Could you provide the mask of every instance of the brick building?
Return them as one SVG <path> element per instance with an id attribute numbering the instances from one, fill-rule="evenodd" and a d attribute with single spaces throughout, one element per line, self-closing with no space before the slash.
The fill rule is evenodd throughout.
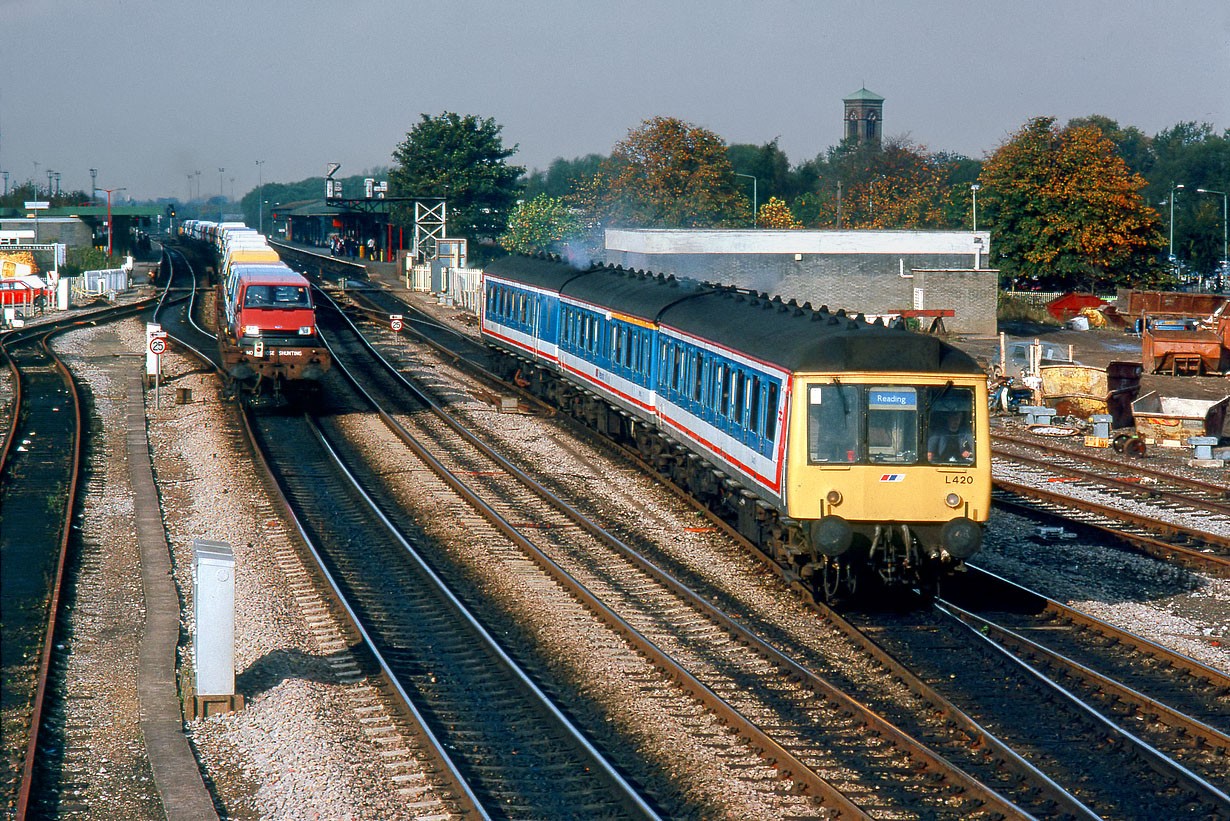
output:
<path id="1" fill-rule="evenodd" d="M 990 232 L 885 230 L 724 230 L 610 229 L 605 232 L 605 261 L 631 268 L 760 290 L 805 302 L 869 314 L 885 314 L 908 309 L 952 309 L 955 316 L 944 320 L 948 331 L 965 335 L 995 335 L 998 271 L 985 267 Z"/>

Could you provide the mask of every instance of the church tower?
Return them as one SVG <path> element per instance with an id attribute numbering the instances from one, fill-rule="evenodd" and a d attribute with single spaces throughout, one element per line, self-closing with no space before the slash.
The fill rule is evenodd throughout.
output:
<path id="1" fill-rule="evenodd" d="M 869 91 L 864 87 L 843 99 L 844 105 L 844 138 L 856 137 L 860 143 L 872 143 L 879 145 L 882 134 L 882 111 L 884 98 Z"/>

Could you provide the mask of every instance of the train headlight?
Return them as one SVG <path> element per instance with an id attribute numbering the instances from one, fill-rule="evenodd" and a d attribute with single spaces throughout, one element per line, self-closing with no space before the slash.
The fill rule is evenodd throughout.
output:
<path id="1" fill-rule="evenodd" d="M 814 548 L 824 555 L 832 557 L 839 556 L 848 550 L 851 544 L 853 533 L 848 523 L 841 517 L 831 515 L 811 522 L 811 541 Z"/>
<path id="2" fill-rule="evenodd" d="M 260 330 L 259 326 L 253 325 L 245 325 L 243 329 L 244 336 L 254 336 L 259 334 Z"/>
<path id="3" fill-rule="evenodd" d="M 301 326 L 298 331 L 299 335 L 307 336 L 312 335 L 313 331 L 312 326 Z"/>
<path id="4" fill-rule="evenodd" d="M 945 498 L 945 504 L 951 508 L 958 509 L 962 503 L 961 497 L 955 493 L 949 493 Z"/>
<path id="5" fill-rule="evenodd" d="M 941 530 L 940 541 L 945 550 L 952 556 L 959 559 L 968 559 L 980 549 L 982 531 L 977 523 L 965 517 L 961 517 L 952 520 L 945 524 Z"/>
<path id="6" fill-rule="evenodd" d="M 842 494 L 837 490 L 830 490 L 826 495 L 825 499 L 828 504 L 832 506 L 840 505 L 843 499 Z"/>

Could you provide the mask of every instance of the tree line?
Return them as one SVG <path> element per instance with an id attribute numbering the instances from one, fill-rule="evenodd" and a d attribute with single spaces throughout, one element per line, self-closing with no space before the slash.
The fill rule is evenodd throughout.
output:
<path id="1" fill-rule="evenodd" d="M 390 181 L 391 193 L 444 196 L 448 199 L 450 233 L 520 251 L 560 250 L 568 242 L 594 255 L 605 227 L 689 228 L 945 229 L 972 230 L 976 184 L 978 229 L 992 232 L 992 261 L 1006 284 L 1043 289 L 1135 287 L 1173 287 L 1181 275 L 1212 277 L 1222 264 L 1222 200 L 1197 190 L 1224 191 L 1230 182 L 1230 130 L 1217 134 L 1210 125 L 1184 121 L 1151 137 L 1100 115 L 1060 123 L 1049 117 L 1032 118 L 983 160 L 928 149 L 900 136 L 874 145 L 848 139 L 803 162 L 792 164 L 774 139 L 761 145 L 727 144 L 710 130 L 670 117 L 655 117 L 630 130 L 608 153 L 556 159 L 547 169 L 529 171 L 508 162 L 517 148 L 503 146 L 500 126 L 492 119 L 446 113 L 435 117 L 424 115 L 394 152 Z M 1170 263 L 1172 190 L 1174 264 Z"/>

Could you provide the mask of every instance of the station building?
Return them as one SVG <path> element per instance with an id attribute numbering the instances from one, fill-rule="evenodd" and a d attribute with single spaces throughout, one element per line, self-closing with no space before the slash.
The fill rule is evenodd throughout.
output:
<path id="1" fill-rule="evenodd" d="M 770 230 L 608 229 L 605 233 L 605 261 L 630 268 L 759 290 L 804 303 L 871 315 L 899 314 L 904 311 L 952 311 L 943 321 L 948 332 L 969 336 L 993 336 L 996 332 L 998 271 L 987 267 L 990 232 L 938 230 Z"/>

